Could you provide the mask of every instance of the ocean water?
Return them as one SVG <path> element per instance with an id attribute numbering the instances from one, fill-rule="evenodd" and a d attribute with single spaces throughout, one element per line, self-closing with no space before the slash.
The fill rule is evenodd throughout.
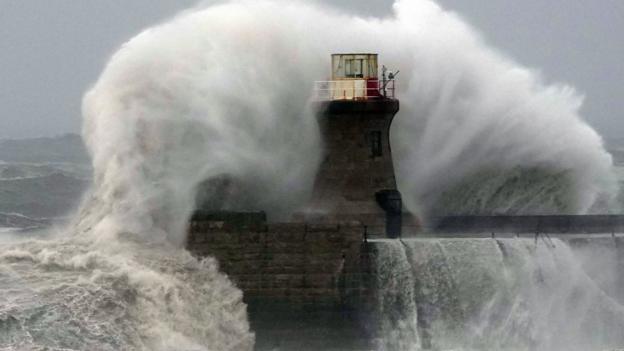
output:
<path id="1" fill-rule="evenodd" d="M 246 307 L 242 302 L 241 292 L 219 271 L 216 262 L 210 259 L 199 261 L 186 252 L 166 244 L 136 242 L 131 237 L 119 240 L 113 244 L 102 242 L 96 244 L 76 237 L 70 239 L 59 237 L 46 239 L 6 240 L 0 247 L 0 350 L 34 350 L 251 350 L 254 339 L 246 320 Z"/>

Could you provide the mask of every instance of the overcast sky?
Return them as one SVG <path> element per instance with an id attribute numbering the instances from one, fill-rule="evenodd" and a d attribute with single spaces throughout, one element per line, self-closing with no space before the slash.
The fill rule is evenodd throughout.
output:
<path id="1" fill-rule="evenodd" d="M 82 94 L 97 78 L 109 56 L 126 40 L 147 26 L 159 22 L 196 3 L 191 0 L 0 0 L 0 137 L 20 138 L 38 136 L 48 136 L 80 130 L 80 106 Z M 541 71 L 547 82 L 565 82 L 573 85 L 587 97 L 582 112 L 586 119 L 604 135 L 611 137 L 624 137 L 624 0 L 492 0 L 488 1 L 466 0 L 437 0 L 442 6 L 459 14 L 480 31 L 489 43 L 522 64 Z M 313 0 L 334 4 L 350 12 L 368 15 L 385 15 L 391 11 L 392 0 Z"/>

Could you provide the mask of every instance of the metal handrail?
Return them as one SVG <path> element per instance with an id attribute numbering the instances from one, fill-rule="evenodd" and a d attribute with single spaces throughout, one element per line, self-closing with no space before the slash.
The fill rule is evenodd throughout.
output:
<path id="1" fill-rule="evenodd" d="M 351 80 L 346 79 L 342 80 L 314 81 L 314 90 L 316 100 L 358 100 L 379 98 L 382 97 L 394 99 L 396 87 L 395 80 L 390 80 L 386 82 L 386 86 L 383 91 L 379 81 L 369 81 L 361 79 Z M 356 87 L 356 82 L 363 86 Z M 372 86 L 369 85 L 374 82 Z"/>
<path id="2" fill-rule="evenodd" d="M 403 225 L 402 230 L 401 238 L 407 239 L 411 238 L 430 239 L 436 238 L 441 239 L 475 239 L 479 238 L 483 239 L 488 238 L 498 239 L 509 238 L 521 238 L 530 239 L 539 237 L 554 238 L 574 238 L 578 237 L 583 238 L 595 237 L 612 238 L 620 238 L 624 237 L 624 230 L 619 230 L 615 228 L 606 229 L 601 231 L 594 231 L 572 230 L 563 232 L 551 231 L 546 231 L 514 230 L 496 229 L 460 232 L 456 232 L 438 231 L 433 228 L 419 226 Z M 385 226 L 366 226 L 365 233 L 366 239 L 371 240 L 388 238 Z"/>

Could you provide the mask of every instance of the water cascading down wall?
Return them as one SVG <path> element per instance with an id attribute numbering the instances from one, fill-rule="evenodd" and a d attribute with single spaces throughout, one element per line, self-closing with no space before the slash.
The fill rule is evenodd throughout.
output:
<path id="1" fill-rule="evenodd" d="M 620 269 L 622 265 L 621 238 L 564 241 L 558 240 L 536 242 L 531 239 L 430 239 L 395 241 L 382 241 L 374 243 L 379 319 L 384 332 L 380 342 L 386 350 L 413 350 L 426 349 L 449 350 L 597 350 L 620 347 L 624 344 L 624 338 L 620 332 L 624 326 L 624 312 Z M 597 254 L 607 255 L 599 263 L 589 257 Z"/>

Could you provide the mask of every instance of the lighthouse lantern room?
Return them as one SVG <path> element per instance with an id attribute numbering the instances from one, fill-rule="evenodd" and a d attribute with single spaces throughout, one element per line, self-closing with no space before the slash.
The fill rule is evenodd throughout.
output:
<path id="1" fill-rule="evenodd" d="M 378 66 L 378 55 L 370 53 L 347 53 L 343 54 L 335 54 L 331 55 L 331 80 L 327 81 L 317 81 L 315 89 L 318 100 L 363 100 L 385 98 L 394 98 L 394 82 L 393 75 L 386 76 L 385 67 L 382 70 L 382 80 L 379 79 Z"/>

